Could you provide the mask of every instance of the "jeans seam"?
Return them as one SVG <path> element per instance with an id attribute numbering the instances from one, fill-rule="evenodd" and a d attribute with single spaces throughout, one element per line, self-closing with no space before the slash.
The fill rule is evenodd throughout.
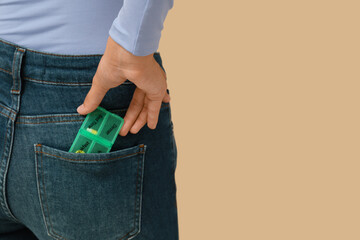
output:
<path id="1" fill-rule="evenodd" d="M 3 196 L 2 199 L 1 204 L 4 211 L 9 218 L 16 222 L 21 223 L 21 221 L 20 221 L 13 215 L 8 206 L 6 198 L 6 185 L 7 167 L 4 172 L 2 183 Z M 4 165 L 5 160 L 7 163 L 6 167 L 7 166 L 8 168 L 9 164 L 8 159 L 10 158 L 11 154 L 8 154 L 8 155 L 7 159 L 4 159 L 5 153 L 5 148 L 7 143 L 8 143 L 7 139 L 8 133 L 9 128 L 6 128 L 6 130 L 4 140 L 4 144 L 3 153 L 1 159 L 1 166 L 0 170 L 2 170 Z M 11 145 L 10 148 L 11 150 Z M 11 144 L 12 146 L 12 143 Z"/>
<path id="2" fill-rule="evenodd" d="M 2 112 L 0 112 L 1 115 L 2 113 L 2 115 L 7 117 L 11 119 L 13 121 L 15 120 L 10 116 Z"/>
<path id="3" fill-rule="evenodd" d="M 9 71 L 5 69 L 1 68 L 0 67 L 0 71 L 4 72 L 11 75 L 13 74 Z"/>
<path id="4" fill-rule="evenodd" d="M 21 119 L 21 118 L 25 120 L 32 119 L 48 118 L 67 117 L 80 117 L 83 119 L 75 120 L 61 120 L 55 121 L 57 120 L 52 121 L 36 122 L 23 122 L 19 121 L 15 123 L 18 124 L 40 124 L 47 123 L 66 122 L 80 122 L 84 120 L 85 118 L 80 115 L 73 114 L 71 115 L 66 115 L 48 116 L 44 116 L 36 117 L 18 116 L 17 119 Z M 160 109 L 164 109 L 169 107 L 169 105 L 168 103 L 164 103 L 161 107 Z M 127 111 L 127 109 L 120 109 L 119 111 Z M 2 113 L 1 110 L 0 113 Z M 0 106 L 1 108 L 1 103 Z M 119 110 L 115 110 L 117 111 Z M 9 115 L 8 117 L 10 117 Z"/>
<path id="5" fill-rule="evenodd" d="M 13 109 L 3 106 L 0 102 L 0 107 L 4 108 L 4 109 L 9 111 L 13 113 L 13 114 L 17 114 Z"/>
<path id="6" fill-rule="evenodd" d="M 64 120 L 62 121 L 51 121 L 39 122 L 35 123 L 34 121 L 34 123 L 22 122 L 16 122 L 16 124 L 36 124 L 51 123 L 66 122 L 81 122 L 85 120 Z"/>
<path id="7" fill-rule="evenodd" d="M 23 79 L 27 80 L 27 81 L 39 83 L 51 85 L 63 85 L 80 86 L 90 86 L 92 85 L 92 81 L 90 82 L 64 82 L 54 81 L 44 80 L 27 77 L 23 77 Z M 122 85 L 135 85 L 135 84 L 131 82 L 126 82 L 126 81 L 121 84 Z"/>

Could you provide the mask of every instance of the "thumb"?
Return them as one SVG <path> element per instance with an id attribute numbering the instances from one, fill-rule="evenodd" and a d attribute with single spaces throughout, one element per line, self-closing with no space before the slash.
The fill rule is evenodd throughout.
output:
<path id="1" fill-rule="evenodd" d="M 105 95 L 109 89 L 101 85 L 100 78 L 99 80 L 97 76 L 95 73 L 91 87 L 85 98 L 84 102 L 77 108 L 77 112 L 82 115 L 85 115 L 94 111 L 100 104 Z"/>

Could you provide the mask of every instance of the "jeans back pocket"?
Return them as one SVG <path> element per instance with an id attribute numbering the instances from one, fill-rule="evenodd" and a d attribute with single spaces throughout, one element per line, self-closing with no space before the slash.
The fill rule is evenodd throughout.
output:
<path id="1" fill-rule="evenodd" d="M 36 177 L 41 208 L 48 235 L 56 239 L 67 240 L 120 240 L 131 239 L 140 232 L 143 174 L 146 145 L 142 144 L 106 153 L 72 153 L 42 144 L 34 144 L 35 151 Z"/>

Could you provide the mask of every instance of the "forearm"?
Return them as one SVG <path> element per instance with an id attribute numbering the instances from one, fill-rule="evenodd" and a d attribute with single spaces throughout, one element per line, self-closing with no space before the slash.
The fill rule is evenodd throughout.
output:
<path id="1" fill-rule="evenodd" d="M 123 5 L 116 19 L 114 20 L 109 32 L 112 39 L 128 51 L 137 56 L 145 56 L 155 52 L 158 48 L 164 21 L 168 12 L 173 6 L 173 0 L 125 0 Z"/>

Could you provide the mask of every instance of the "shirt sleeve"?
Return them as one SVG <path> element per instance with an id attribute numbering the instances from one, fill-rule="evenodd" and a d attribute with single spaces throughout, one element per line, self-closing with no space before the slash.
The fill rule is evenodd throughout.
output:
<path id="1" fill-rule="evenodd" d="M 128 51 L 137 56 L 143 56 L 151 54 L 157 51 L 159 44 L 164 22 L 168 12 L 173 6 L 175 0 L 124 0 L 123 5 L 118 15 L 113 22 L 110 28 L 109 33 L 112 39 Z"/>

